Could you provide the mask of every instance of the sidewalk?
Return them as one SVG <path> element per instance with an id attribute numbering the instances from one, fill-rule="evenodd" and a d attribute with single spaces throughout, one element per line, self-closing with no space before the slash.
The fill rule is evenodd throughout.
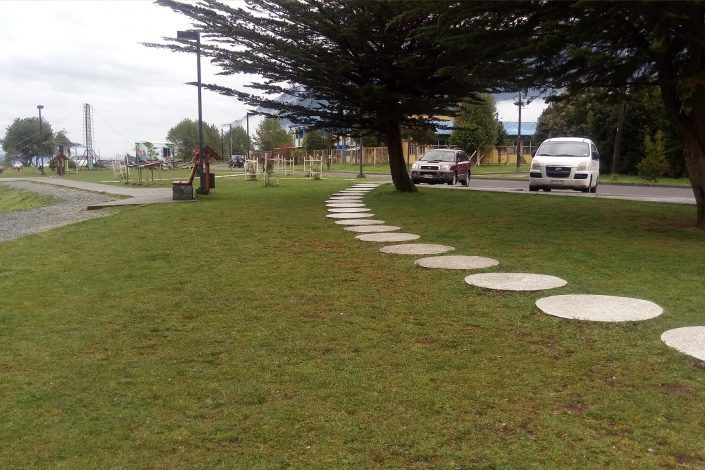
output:
<path id="1" fill-rule="evenodd" d="M 20 178 L 23 180 L 39 183 L 48 184 L 94 192 L 122 196 L 126 196 L 126 198 L 90 205 L 86 209 L 97 209 L 108 207 L 138 205 L 161 203 L 184 202 L 195 202 L 196 199 L 184 201 L 174 201 L 172 198 L 172 192 L 171 188 L 142 188 L 132 187 L 128 185 L 111 185 L 66 179 L 59 177 L 50 176 L 46 177 L 34 177 Z"/>

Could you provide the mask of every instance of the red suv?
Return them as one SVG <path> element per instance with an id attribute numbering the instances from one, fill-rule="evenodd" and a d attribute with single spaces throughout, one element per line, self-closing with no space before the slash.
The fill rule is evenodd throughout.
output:
<path id="1" fill-rule="evenodd" d="M 414 184 L 423 183 L 446 183 L 450 185 L 454 185 L 458 182 L 467 187 L 470 181 L 472 164 L 469 160 L 467 153 L 461 150 L 455 149 L 434 149 L 425 153 L 422 158 L 412 165 L 411 177 Z"/>

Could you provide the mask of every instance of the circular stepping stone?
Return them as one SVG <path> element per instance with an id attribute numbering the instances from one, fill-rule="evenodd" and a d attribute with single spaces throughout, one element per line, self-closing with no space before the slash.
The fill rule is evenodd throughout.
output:
<path id="1" fill-rule="evenodd" d="M 327 218 L 338 219 L 349 219 L 364 218 L 373 217 L 375 214 L 367 213 L 334 213 L 325 215 Z"/>
<path id="2" fill-rule="evenodd" d="M 466 270 L 473 269 L 481 269 L 495 266 L 499 264 L 497 260 L 485 257 L 469 256 L 437 256 L 435 257 L 428 257 L 419 259 L 415 261 L 416 265 L 427 268 L 438 269 Z"/>
<path id="3" fill-rule="evenodd" d="M 326 203 L 362 203 L 362 198 L 337 198 L 333 199 L 330 199 L 326 200 Z"/>
<path id="4" fill-rule="evenodd" d="M 360 213 L 372 211 L 370 210 L 372 209 L 361 207 L 358 208 L 332 208 L 328 209 L 329 214 L 330 213 Z"/>
<path id="5" fill-rule="evenodd" d="M 359 203 L 351 202 L 347 203 L 343 202 L 344 203 L 330 203 L 326 204 L 326 207 L 333 208 L 354 208 L 365 207 L 365 203 Z"/>
<path id="6" fill-rule="evenodd" d="M 445 253 L 454 250 L 454 247 L 437 244 L 425 244 L 417 243 L 415 244 L 403 244 L 386 246 L 380 249 L 381 253 L 396 254 L 421 255 L 428 255 Z"/>
<path id="7" fill-rule="evenodd" d="M 371 233 L 359 235 L 354 238 L 358 239 L 362 241 L 375 242 L 401 242 L 415 240 L 421 237 L 415 234 L 405 233 L 396 233 L 392 232 L 390 233 Z"/>
<path id="8" fill-rule="evenodd" d="M 353 226 L 347 227 L 343 230 L 359 233 L 370 233 L 391 232 L 402 229 L 400 227 L 387 225 L 364 225 L 360 226 Z"/>
<path id="9" fill-rule="evenodd" d="M 485 273 L 470 275 L 464 279 L 467 284 L 487 289 L 509 291 L 533 291 L 551 289 L 561 287 L 567 284 L 567 281 L 553 276 L 539 274 L 523 273 Z"/>
<path id="10" fill-rule="evenodd" d="M 692 327 L 685 327 L 668 330 L 661 335 L 661 340 L 667 345 L 683 353 L 703 361 L 705 361 L 705 326 L 696 326 Z"/>
<path id="11" fill-rule="evenodd" d="M 363 197 L 367 194 L 366 193 L 360 192 L 351 192 L 347 193 L 337 193 L 330 196 L 333 197 L 349 197 L 354 196 Z"/>
<path id="12" fill-rule="evenodd" d="M 632 298 L 612 296 L 578 294 L 580 295 L 560 295 L 543 298 L 536 301 L 536 306 L 545 313 L 557 317 L 580 320 L 608 322 L 640 321 L 656 317 L 663 313 L 663 309 L 653 302 Z"/>
<path id="13" fill-rule="evenodd" d="M 336 221 L 336 224 L 341 225 L 359 226 L 368 225 L 380 225 L 386 223 L 382 220 L 368 219 L 352 219 L 350 220 L 340 220 Z"/>

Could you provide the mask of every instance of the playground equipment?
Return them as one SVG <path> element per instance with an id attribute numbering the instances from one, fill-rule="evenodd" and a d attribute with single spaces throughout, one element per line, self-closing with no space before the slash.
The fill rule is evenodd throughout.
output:
<path id="1" fill-rule="evenodd" d="M 264 186 L 277 186 L 279 182 L 279 172 L 278 170 L 281 163 L 279 157 L 269 158 L 265 156 L 264 163 Z"/>
<path id="2" fill-rule="evenodd" d="M 277 170 L 284 175 L 288 173 L 294 174 L 294 165 L 295 161 L 293 157 L 289 159 L 282 157 L 275 157 L 275 163 Z"/>
<path id="3" fill-rule="evenodd" d="M 257 180 L 257 176 L 259 172 L 259 162 L 256 158 L 251 160 L 245 160 L 245 167 L 246 179 L 251 181 Z"/>
<path id="4" fill-rule="evenodd" d="M 193 199 L 193 181 L 196 175 L 205 171 L 205 183 L 207 190 L 215 189 L 215 175 L 210 172 L 210 160 L 220 160 L 220 156 L 207 144 L 203 149 L 204 161 L 204 168 L 201 168 L 201 161 L 198 149 L 193 149 L 192 167 L 188 180 L 176 180 L 172 182 L 172 188 L 173 192 L 172 197 L 173 200 L 188 200 Z"/>
<path id="5" fill-rule="evenodd" d="M 304 172 L 306 176 L 315 179 L 322 179 L 323 158 L 314 158 L 312 157 L 308 158 L 304 157 L 303 161 L 304 167 Z"/>
<path id="6" fill-rule="evenodd" d="M 68 164 L 69 158 L 63 152 L 59 152 L 59 153 L 53 156 L 51 162 L 51 166 L 56 165 L 57 172 L 58 176 L 63 176 L 66 172 Z"/>

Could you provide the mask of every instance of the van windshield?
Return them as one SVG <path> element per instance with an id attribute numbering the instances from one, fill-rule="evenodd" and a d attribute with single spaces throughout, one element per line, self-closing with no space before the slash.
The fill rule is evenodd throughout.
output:
<path id="1" fill-rule="evenodd" d="M 435 150 L 431 150 L 423 155 L 423 157 L 419 160 L 426 161 L 436 161 L 451 162 L 455 162 L 455 152 L 451 151 Z"/>
<path id="2" fill-rule="evenodd" d="M 589 144 L 582 142 L 544 142 L 539 148 L 536 154 L 538 156 L 558 156 L 581 157 L 586 157 L 590 155 L 590 151 Z"/>

